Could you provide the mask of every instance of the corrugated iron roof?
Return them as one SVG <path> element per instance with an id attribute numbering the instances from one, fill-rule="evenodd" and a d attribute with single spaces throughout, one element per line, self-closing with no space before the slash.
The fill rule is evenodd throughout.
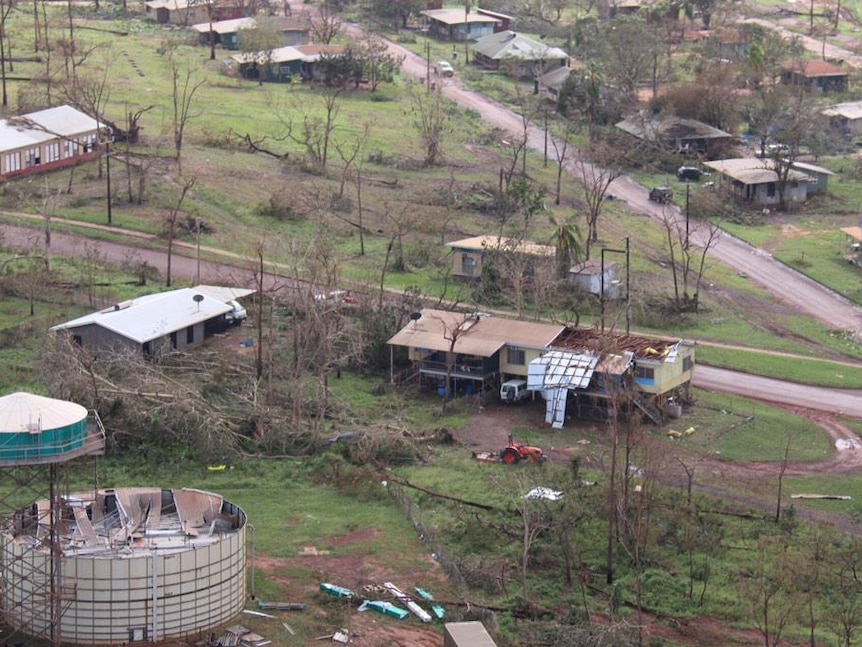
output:
<path id="1" fill-rule="evenodd" d="M 465 10 L 460 8 L 424 10 L 419 13 L 437 22 L 449 25 L 455 25 L 471 23 L 497 23 L 502 22 L 500 18 L 474 12 L 470 12 L 465 14 Z"/>
<path id="2" fill-rule="evenodd" d="M 553 350 L 530 362 L 528 369 L 528 388 L 533 389 L 559 388 L 574 389 L 587 389 L 600 358 L 599 354 L 590 351 L 579 353 L 567 351 Z"/>
<path id="3" fill-rule="evenodd" d="M 541 256 L 553 256 L 557 252 L 553 246 L 539 244 L 529 241 L 502 236 L 486 235 L 480 235 L 446 243 L 447 247 L 454 249 L 462 249 L 479 251 L 486 250 L 505 249 L 519 252 L 525 254 Z"/>
<path id="4" fill-rule="evenodd" d="M 559 47 L 551 47 L 541 42 L 526 37 L 513 31 L 503 31 L 486 36 L 476 41 L 473 47 L 475 51 L 490 59 L 495 60 L 513 59 L 527 61 L 543 60 L 550 63 L 555 60 L 564 60 L 568 58 L 568 54 Z"/>
<path id="5" fill-rule="evenodd" d="M 679 345 L 681 340 L 676 340 L 604 333 L 595 328 L 567 328 L 549 344 L 551 348 L 582 352 L 587 351 L 597 352 L 603 356 L 608 355 L 625 355 L 630 352 L 632 358 L 642 360 L 648 360 L 672 361 Z"/>
<path id="6" fill-rule="evenodd" d="M 565 327 L 558 325 L 519 321 L 496 317 L 482 316 L 431 309 L 422 309 L 420 318 L 409 323 L 388 341 L 390 345 L 449 352 L 453 331 L 459 330 L 454 348 L 455 353 L 485 357 L 490 357 L 505 345 L 533 348 L 545 348 Z"/>
<path id="7" fill-rule="evenodd" d="M 99 124 L 96 120 L 70 106 L 65 105 L 26 114 L 8 119 L 0 119 L 0 151 L 14 150 L 31 145 L 35 145 L 60 137 L 73 137 L 98 130 Z"/>
<path id="8" fill-rule="evenodd" d="M 231 308 L 224 300 L 215 298 L 210 294 L 190 288 L 186 288 L 145 296 L 118 304 L 111 308 L 89 314 L 52 327 L 52 331 L 72 329 L 88 325 L 96 325 L 107 329 L 138 343 L 144 343 L 229 312 Z M 214 289 L 214 286 L 204 286 L 205 289 Z M 195 300 L 196 295 L 202 298 Z"/>

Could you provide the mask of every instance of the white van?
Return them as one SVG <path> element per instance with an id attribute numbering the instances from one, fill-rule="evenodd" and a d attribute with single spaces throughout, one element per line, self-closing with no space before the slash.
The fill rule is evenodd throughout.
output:
<path id="1" fill-rule="evenodd" d="M 530 392 L 527 386 L 527 382 L 522 379 L 512 379 L 506 381 L 501 384 L 500 393 L 500 398 L 503 403 L 517 403 L 529 396 Z"/>

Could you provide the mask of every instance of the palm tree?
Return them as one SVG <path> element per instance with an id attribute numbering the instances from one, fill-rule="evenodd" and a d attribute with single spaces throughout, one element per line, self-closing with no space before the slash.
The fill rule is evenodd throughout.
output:
<path id="1" fill-rule="evenodd" d="M 581 241 L 582 237 L 579 227 L 565 216 L 551 214 L 550 218 L 554 229 L 552 236 L 552 243 L 556 251 L 555 257 L 556 273 L 558 279 L 562 280 L 567 277 L 572 265 L 579 260 L 582 253 Z"/>

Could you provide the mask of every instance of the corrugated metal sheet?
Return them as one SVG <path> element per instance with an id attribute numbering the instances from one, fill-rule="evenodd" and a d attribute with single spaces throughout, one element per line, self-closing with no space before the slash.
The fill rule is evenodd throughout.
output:
<path id="1" fill-rule="evenodd" d="M 185 288 L 142 297 L 119 304 L 112 308 L 89 314 L 53 327 L 50 330 L 69 330 L 79 327 L 92 324 L 105 328 L 137 343 L 144 343 L 208 320 L 230 311 L 231 307 L 223 301 L 191 288 Z M 195 296 L 204 297 L 199 301 L 194 301 Z"/>
<path id="2" fill-rule="evenodd" d="M 511 320 L 499 317 L 475 316 L 467 314 L 439 310 L 423 309 L 419 319 L 409 323 L 387 342 L 392 345 L 446 352 L 450 350 L 452 332 L 460 328 L 454 348 L 455 353 L 485 357 L 490 357 L 505 345 L 509 345 L 528 348 L 544 348 L 563 330 L 564 326 Z"/>

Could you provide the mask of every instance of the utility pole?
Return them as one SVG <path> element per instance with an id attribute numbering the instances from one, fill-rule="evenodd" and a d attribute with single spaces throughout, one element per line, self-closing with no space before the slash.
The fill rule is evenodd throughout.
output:
<path id="1" fill-rule="evenodd" d="M 544 110 L 544 159 L 543 165 L 546 169 L 548 165 L 548 111 L 546 107 Z"/>
<path id="2" fill-rule="evenodd" d="M 426 59 L 426 89 L 430 94 L 431 84 L 431 78 L 430 80 L 431 72 L 431 46 L 430 41 L 425 43 Z"/>
<path id="3" fill-rule="evenodd" d="M 605 330 L 605 252 L 625 254 L 626 264 L 626 335 L 630 335 L 630 239 L 626 236 L 624 249 L 601 248 L 600 275 L 600 329 L 603 334 Z"/>
<path id="4" fill-rule="evenodd" d="M 107 222 L 110 226 L 112 223 L 112 198 L 111 175 L 111 168 L 110 161 L 111 157 L 110 144 L 110 139 L 105 141 L 106 149 L 106 170 L 107 192 Z"/>
<path id="5" fill-rule="evenodd" d="M 685 240 L 684 249 L 687 250 L 689 249 L 689 231 L 690 211 L 689 207 L 690 195 L 690 185 L 687 181 L 686 186 L 686 194 L 685 217 Z"/>

